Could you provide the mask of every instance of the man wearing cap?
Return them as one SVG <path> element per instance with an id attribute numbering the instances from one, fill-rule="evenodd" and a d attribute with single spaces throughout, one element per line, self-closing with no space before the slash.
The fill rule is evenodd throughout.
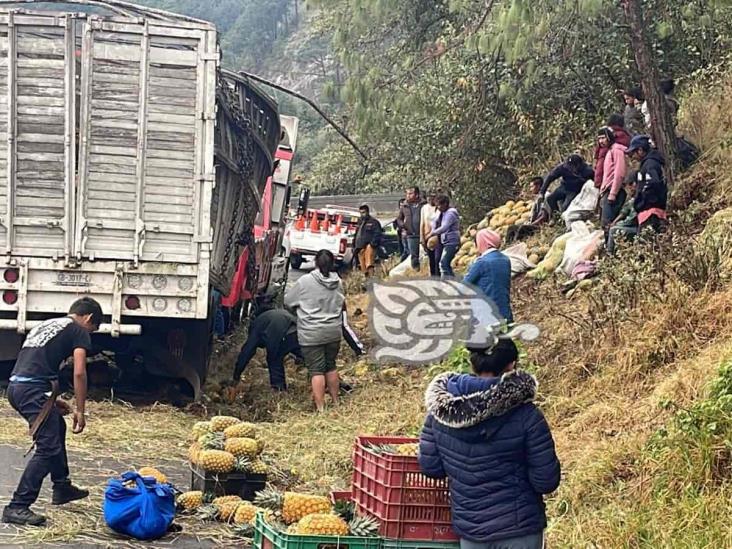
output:
<path id="1" fill-rule="evenodd" d="M 560 185 L 550 194 L 546 196 L 545 201 L 552 213 L 556 211 L 564 212 L 568 208 L 572 201 L 580 192 L 584 184 L 589 180 L 594 180 L 594 170 L 586 163 L 582 157 L 576 154 L 571 154 L 566 161 L 555 167 L 546 177 L 541 188 L 541 193 L 544 197 L 548 189 L 552 182 L 561 178 Z"/>
<path id="2" fill-rule="evenodd" d="M 646 227 L 650 227 L 659 233 L 665 226 L 667 218 L 666 211 L 668 190 L 663 171 L 665 160 L 657 150 L 651 148 L 649 135 L 637 135 L 632 139 L 626 154 L 634 160 L 638 161 L 640 165 L 638 169 L 636 195 L 634 201 L 634 208 L 637 213 L 638 226 L 640 233 Z"/>

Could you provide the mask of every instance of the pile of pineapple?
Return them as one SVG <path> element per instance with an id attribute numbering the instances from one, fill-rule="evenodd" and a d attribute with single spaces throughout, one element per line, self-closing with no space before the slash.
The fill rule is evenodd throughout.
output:
<path id="1" fill-rule="evenodd" d="M 530 221 L 532 205 L 531 202 L 521 200 L 517 201 L 509 200 L 504 205 L 494 209 L 489 212 L 486 217 L 479 225 L 480 228 L 490 227 L 505 236 L 507 228 L 512 225 L 528 223 Z"/>
<path id="2" fill-rule="evenodd" d="M 197 422 L 193 427 L 191 434 L 192 444 L 189 450 L 189 460 L 192 465 L 199 467 L 209 474 L 224 474 L 234 472 L 243 472 L 253 474 L 264 474 L 268 473 L 268 467 L 261 459 L 261 454 L 264 448 L 264 442 L 259 435 L 256 424 L 241 421 L 237 418 L 230 416 L 214 416 L 208 421 Z"/>
<path id="3" fill-rule="evenodd" d="M 377 519 L 355 515 L 352 502 L 337 501 L 334 506 L 327 497 L 289 492 L 281 492 L 268 488 L 257 493 L 253 504 L 266 510 L 263 517 L 271 526 L 284 533 L 300 535 L 373 537 L 378 535 L 379 524 Z"/>
<path id="4" fill-rule="evenodd" d="M 179 495 L 177 499 L 177 506 L 180 512 L 189 513 L 195 513 L 200 519 L 208 521 L 215 520 L 227 523 L 233 526 L 236 533 L 248 537 L 253 534 L 256 516 L 258 511 L 266 511 L 249 502 L 243 500 L 238 496 L 234 495 L 215 497 L 211 494 L 205 494 L 200 491 L 189 491 Z"/>

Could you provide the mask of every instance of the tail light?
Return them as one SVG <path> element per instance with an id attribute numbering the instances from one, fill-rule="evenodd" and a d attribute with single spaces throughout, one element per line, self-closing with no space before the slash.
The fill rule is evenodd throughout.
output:
<path id="1" fill-rule="evenodd" d="M 140 309 L 141 305 L 140 299 L 136 296 L 132 295 L 126 297 L 124 302 L 125 306 L 128 310 L 136 310 Z"/>
<path id="2" fill-rule="evenodd" d="M 3 277 L 6 283 L 14 283 L 18 281 L 19 279 L 19 271 L 16 269 L 6 269 L 4 272 Z"/>
<path id="3" fill-rule="evenodd" d="M 340 254 L 344 254 L 346 252 L 347 246 L 347 239 L 343 238 L 340 241 L 339 252 Z"/>
<path id="4" fill-rule="evenodd" d="M 7 290 L 3 292 L 3 300 L 5 304 L 10 305 L 14 305 L 18 300 L 18 295 L 16 291 L 12 290 Z"/>

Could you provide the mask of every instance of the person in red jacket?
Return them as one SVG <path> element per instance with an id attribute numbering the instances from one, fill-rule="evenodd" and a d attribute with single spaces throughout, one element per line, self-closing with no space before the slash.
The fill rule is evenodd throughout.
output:
<path id="1" fill-rule="evenodd" d="M 612 114 L 608 120 L 607 126 L 613 130 L 614 138 L 613 142 L 628 147 L 630 143 L 631 137 L 627 130 L 624 128 L 625 123 L 623 115 L 617 114 Z M 610 149 L 610 145 L 601 145 L 599 138 L 594 153 L 595 165 L 594 171 L 595 173 L 595 184 L 596 188 L 600 188 L 604 177 L 604 163 L 607 153 Z"/>

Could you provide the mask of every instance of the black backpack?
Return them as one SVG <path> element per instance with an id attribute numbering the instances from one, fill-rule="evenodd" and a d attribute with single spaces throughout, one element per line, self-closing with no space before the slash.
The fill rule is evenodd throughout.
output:
<path id="1" fill-rule="evenodd" d="M 696 145 L 682 137 L 677 137 L 676 143 L 677 147 L 677 152 L 679 160 L 683 169 L 687 169 L 700 157 L 700 150 Z"/>

